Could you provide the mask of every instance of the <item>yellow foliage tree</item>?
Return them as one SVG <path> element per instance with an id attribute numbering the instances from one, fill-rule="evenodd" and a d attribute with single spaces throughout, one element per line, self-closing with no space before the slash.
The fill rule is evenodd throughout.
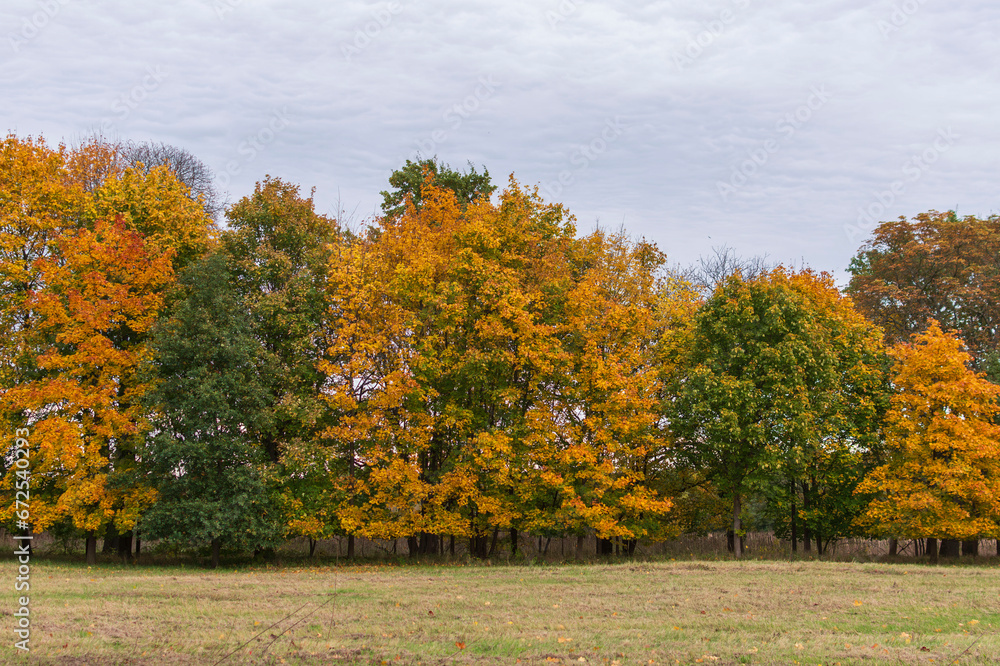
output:
<path id="1" fill-rule="evenodd" d="M 469 537 L 472 552 L 483 557 L 493 549 L 499 530 L 508 529 L 515 545 L 518 530 L 565 534 L 595 530 L 600 536 L 632 538 L 656 534 L 655 524 L 671 503 L 650 488 L 644 468 L 666 438 L 658 430 L 659 377 L 654 348 L 670 311 L 656 275 L 663 258 L 653 246 L 599 233 L 577 240 L 571 219 L 560 206 L 546 203 L 512 179 L 496 204 L 483 197 L 466 204 L 428 178 L 421 192 L 421 204 L 382 219 L 370 233 L 340 247 L 333 260 L 328 285 L 327 353 L 321 369 L 328 378 L 325 398 L 340 418 L 323 434 L 342 454 L 338 486 L 350 489 L 337 512 L 346 532 L 372 537 L 409 537 L 411 552 L 442 552 L 442 536 Z"/>
<path id="2" fill-rule="evenodd" d="M 1000 426 L 995 424 L 1000 388 L 969 368 L 971 357 L 956 334 L 943 332 L 938 323 L 932 319 L 926 332 L 914 335 L 911 343 L 901 343 L 890 352 L 897 362 L 894 380 L 896 390 L 888 417 L 887 442 L 891 460 L 874 470 L 859 487 L 857 492 L 876 494 L 861 521 L 873 532 L 911 538 L 971 539 L 1000 536 Z"/>

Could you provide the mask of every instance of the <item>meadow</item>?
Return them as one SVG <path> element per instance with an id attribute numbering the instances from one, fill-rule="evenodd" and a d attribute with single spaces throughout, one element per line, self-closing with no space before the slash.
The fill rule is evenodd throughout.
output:
<path id="1" fill-rule="evenodd" d="M 91 664 L 645 664 L 993 664 L 1000 653 L 1000 603 L 997 593 L 1000 571 L 997 558 L 978 558 L 975 564 L 862 563 L 805 561 L 631 561 L 554 565 L 489 565 L 464 562 L 335 564 L 328 561 L 208 569 L 192 566 L 84 565 L 43 560 L 32 562 L 32 650 L 26 659 L 6 639 L 0 653 L 2 663 Z M 11 637 L 13 592 L 5 594 L 3 630 Z M 13 579 L 13 564 L 3 565 Z"/>

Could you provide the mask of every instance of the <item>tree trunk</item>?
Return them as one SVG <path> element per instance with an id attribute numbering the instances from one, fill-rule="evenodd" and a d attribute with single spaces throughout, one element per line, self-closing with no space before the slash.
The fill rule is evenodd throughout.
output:
<path id="1" fill-rule="evenodd" d="M 214 537 L 211 543 L 211 552 L 212 554 L 211 569 L 217 569 L 220 563 L 221 545 L 221 537 Z"/>
<path id="2" fill-rule="evenodd" d="M 518 544 L 518 532 L 516 528 L 511 527 L 509 532 L 510 536 L 511 548 L 511 553 L 512 557 L 516 556 L 517 552 Z"/>
<path id="3" fill-rule="evenodd" d="M 118 554 L 122 561 L 126 563 L 130 561 L 132 557 L 132 551 L 133 531 L 128 531 L 118 536 Z"/>
<path id="4" fill-rule="evenodd" d="M 734 544 L 734 555 L 737 560 L 742 559 L 743 555 L 743 538 L 736 538 L 741 536 L 742 529 L 741 518 L 741 498 L 740 493 L 734 493 L 733 506 L 733 522 Z"/>
<path id="5" fill-rule="evenodd" d="M 582 560 L 583 556 L 585 537 L 584 535 L 577 535 L 575 558 L 577 560 Z"/>
<path id="6" fill-rule="evenodd" d="M 406 538 L 408 547 L 408 553 L 409 557 L 414 558 L 418 555 L 419 551 L 419 539 L 414 536 L 409 536 Z"/>
<path id="7" fill-rule="evenodd" d="M 938 543 L 936 538 L 926 538 L 926 553 L 933 563 L 938 561 Z"/>
<path id="8" fill-rule="evenodd" d="M 794 480 L 791 484 L 791 495 L 790 520 L 791 542 L 792 552 L 794 553 L 798 551 L 797 516 L 796 500 L 797 495 Z"/>
<path id="9" fill-rule="evenodd" d="M 803 538 L 804 552 L 811 553 L 812 531 L 808 524 L 804 524 L 802 530 Z M 811 507 L 810 496 L 807 482 L 802 482 L 802 504 L 804 512 L 808 512 Z"/>
<path id="10" fill-rule="evenodd" d="M 497 544 L 499 532 L 500 527 L 495 527 L 490 546 L 488 552 L 487 557 L 492 557 L 495 553 L 495 549 Z"/>
<path id="11" fill-rule="evenodd" d="M 978 544 L 979 544 L 978 540 L 966 540 L 962 542 L 962 546 L 961 548 L 963 556 L 978 556 Z"/>
<path id="12" fill-rule="evenodd" d="M 97 539 L 94 531 L 87 532 L 86 543 L 86 563 L 89 565 L 96 565 L 97 543 Z"/>
<path id="13" fill-rule="evenodd" d="M 597 544 L 596 551 L 597 556 L 609 556 L 613 554 L 614 547 L 613 542 L 609 539 L 599 538 L 595 540 Z"/>
<path id="14" fill-rule="evenodd" d="M 438 540 L 438 535 L 425 532 L 420 532 L 420 550 L 421 554 L 437 555 L 438 550 L 437 544 Z"/>
<path id="15" fill-rule="evenodd" d="M 898 540 L 895 538 L 889 538 L 889 549 L 888 556 L 896 556 L 898 551 Z"/>
<path id="16" fill-rule="evenodd" d="M 955 539 L 942 539 L 939 548 L 939 557 L 959 557 L 960 553 L 960 542 Z"/>
<path id="17" fill-rule="evenodd" d="M 140 556 L 141 548 L 141 538 L 136 537 L 135 542 L 135 558 L 137 562 Z"/>
<path id="18" fill-rule="evenodd" d="M 103 544 L 100 552 L 105 555 L 110 555 L 114 553 L 118 546 L 118 534 L 113 523 L 106 524 L 105 533 L 103 539 Z"/>
<path id="19" fill-rule="evenodd" d="M 823 555 L 824 551 L 824 546 L 823 541 L 821 535 L 817 534 L 814 538 L 816 543 L 817 551 L 817 556 Z"/>
<path id="20" fill-rule="evenodd" d="M 455 539 L 454 535 L 451 535 L 450 537 L 449 552 L 451 557 L 455 557 Z"/>
<path id="21" fill-rule="evenodd" d="M 355 554 L 355 536 L 352 534 L 348 536 L 347 549 L 347 559 L 353 559 Z"/>
<path id="22" fill-rule="evenodd" d="M 309 553 L 308 557 L 311 558 L 313 557 L 316 549 L 317 540 L 309 536 Z"/>

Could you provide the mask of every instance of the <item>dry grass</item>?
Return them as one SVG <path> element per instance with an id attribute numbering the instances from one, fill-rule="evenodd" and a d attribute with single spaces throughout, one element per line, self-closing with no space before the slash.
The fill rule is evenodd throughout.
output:
<path id="1" fill-rule="evenodd" d="M 189 568 L 86 566 L 33 561 L 31 601 L 33 622 L 31 664 L 203 664 L 340 663 L 437 664 L 676 664 L 994 664 L 1000 653 L 998 567 L 812 562 L 677 562 L 550 566 L 462 566 L 454 565 L 251 568 L 214 572 Z M 0 651 L 3 664 L 21 661 L 7 639 Z M 9 591 L 2 624 L 8 637 L 12 636 Z M 3 566 L 13 580 L 13 564 Z"/>

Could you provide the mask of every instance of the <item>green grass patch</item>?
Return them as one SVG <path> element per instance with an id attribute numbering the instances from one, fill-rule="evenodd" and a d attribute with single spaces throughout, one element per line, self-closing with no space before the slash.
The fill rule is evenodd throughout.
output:
<path id="1" fill-rule="evenodd" d="M 316 664 L 782 664 L 995 664 L 1000 650 L 999 567 L 815 562 L 669 562 L 550 566 L 393 565 L 266 567 L 211 571 L 168 567 L 85 566 L 43 561 L 31 562 L 32 651 L 26 662 L 62 664 Z M 8 593 L 4 621 L 9 638 L 0 649 L 0 663 L 16 663 L 23 657 L 13 647 L 12 594 Z"/>

